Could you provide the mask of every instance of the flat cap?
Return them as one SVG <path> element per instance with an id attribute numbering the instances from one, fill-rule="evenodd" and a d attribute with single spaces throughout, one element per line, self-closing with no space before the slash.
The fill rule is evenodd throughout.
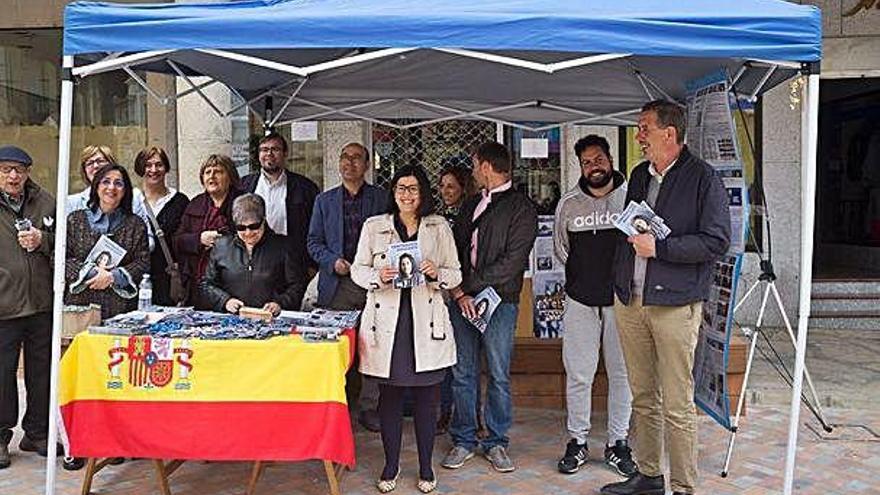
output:
<path id="1" fill-rule="evenodd" d="M 32 165 L 32 159 L 28 153 L 22 149 L 15 146 L 0 146 L 0 161 L 15 162 L 22 164 L 28 167 Z"/>

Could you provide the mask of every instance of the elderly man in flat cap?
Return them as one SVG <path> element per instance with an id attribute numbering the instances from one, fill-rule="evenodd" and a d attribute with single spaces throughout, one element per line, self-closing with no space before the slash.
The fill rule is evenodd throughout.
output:
<path id="1" fill-rule="evenodd" d="M 19 356 L 23 347 L 27 406 L 21 425 L 25 434 L 19 445 L 20 451 L 35 452 L 46 457 L 47 448 L 53 293 L 52 289 L 55 199 L 30 178 L 32 159 L 24 150 L 14 146 L 0 146 L 0 251 L 3 261 L 0 265 L 0 470 L 10 465 L 8 446 L 19 416 L 17 378 Z"/>

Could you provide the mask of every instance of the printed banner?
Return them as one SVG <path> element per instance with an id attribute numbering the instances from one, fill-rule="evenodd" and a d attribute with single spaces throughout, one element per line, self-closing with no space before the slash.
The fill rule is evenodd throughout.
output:
<path id="1" fill-rule="evenodd" d="M 687 143 L 691 152 L 713 165 L 721 176 L 728 194 L 731 223 L 731 245 L 726 256 L 714 265 L 714 278 L 709 298 L 704 304 L 699 337 L 694 360 L 695 404 L 726 428 L 730 429 L 730 398 L 727 377 L 727 368 L 737 284 L 741 269 L 748 217 L 747 190 L 743 176 L 743 166 L 732 113 L 735 103 L 724 71 L 718 71 L 687 84 L 687 108 L 688 116 Z"/>
<path id="2" fill-rule="evenodd" d="M 554 215 L 539 215 L 538 220 L 538 232 L 534 245 L 531 265 L 534 313 L 533 332 L 536 338 L 561 338 L 564 330 L 563 323 L 565 292 L 565 265 L 556 257 L 553 242 L 553 234 L 555 226 Z"/>

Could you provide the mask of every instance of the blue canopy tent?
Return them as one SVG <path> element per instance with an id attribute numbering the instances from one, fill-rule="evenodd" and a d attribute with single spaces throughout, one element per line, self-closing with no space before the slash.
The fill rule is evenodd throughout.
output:
<path id="1" fill-rule="evenodd" d="M 535 129 L 520 122 L 543 122 L 543 128 L 567 123 L 632 124 L 645 100 L 662 97 L 684 102 L 685 82 L 720 68 L 726 69 L 737 92 L 753 97 L 796 74 L 808 75 L 803 108 L 802 148 L 803 212 L 798 340 L 784 493 L 791 492 L 810 299 L 818 96 L 818 63 L 821 57 L 821 18 L 818 9 L 777 0 L 691 0 L 675 3 L 660 0 L 571 2 L 558 0 L 439 0 L 428 3 L 409 0 L 253 0 L 221 3 L 144 4 L 72 3 L 65 8 L 63 81 L 59 147 L 58 218 L 65 217 L 74 80 L 111 70 L 123 70 L 164 104 L 192 95 L 205 98 L 218 114 L 225 115 L 201 91 L 208 84 L 223 84 L 241 96 L 266 125 L 276 126 L 304 120 L 362 119 L 400 128 L 454 119 L 479 119 Z M 66 224 L 58 221 L 56 240 L 55 306 L 53 364 L 59 359 Z M 190 87 L 179 94 L 161 95 L 149 88 L 135 71 L 161 72 L 180 76 Z M 54 490 L 54 463 L 50 454 L 45 492 Z M 52 370 L 52 411 L 57 411 L 57 374 Z M 54 449 L 57 432 L 55 422 L 50 423 L 50 448 Z M 206 76 L 209 81 L 196 83 L 192 76 Z"/>

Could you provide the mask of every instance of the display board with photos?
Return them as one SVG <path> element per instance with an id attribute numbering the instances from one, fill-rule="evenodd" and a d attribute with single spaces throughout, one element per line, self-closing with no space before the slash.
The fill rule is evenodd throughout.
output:
<path id="1" fill-rule="evenodd" d="M 743 167 L 732 110 L 737 105 L 730 91 L 726 73 L 719 71 L 688 83 L 687 106 L 688 116 L 687 143 L 691 152 L 709 162 L 719 173 L 727 190 L 731 220 L 731 243 L 727 254 L 715 263 L 709 298 L 704 304 L 694 364 L 695 404 L 726 428 L 731 429 L 729 385 L 727 379 L 727 368 L 737 286 L 740 274 L 746 234 L 748 214 L 747 188 L 743 176 Z"/>
<path id="2" fill-rule="evenodd" d="M 563 320 L 565 293 L 565 266 L 555 255 L 553 242 L 554 216 L 550 215 L 540 215 L 538 221 L 538 232 L 535 242 L 531 259 L 531 264 L 534 314 L 533 331 L 535 337 L 545 339 L 562 337 L 564 331 Z"/>

